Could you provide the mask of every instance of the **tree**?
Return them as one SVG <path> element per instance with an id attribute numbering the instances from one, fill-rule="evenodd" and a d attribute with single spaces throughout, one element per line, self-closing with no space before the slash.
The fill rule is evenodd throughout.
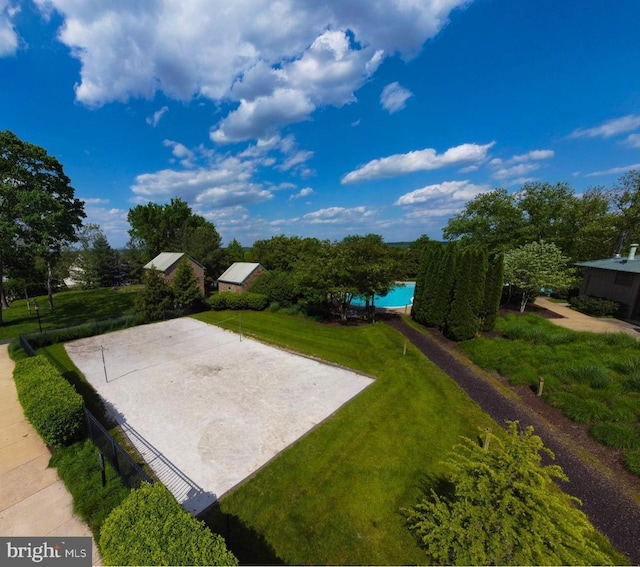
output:
<path id="1" fill-rule="evenodd" d="M 521 210 L 517 207 L 513 196 L 508 193 L 507 189 L 499 188 L 486 193 L 482 193 L 468 202 L 463 211 L 453 216 L 443 230 L 443 237 L 447 240 L 458 240 L 480 242 L 488 247 L 489 251 L 496 249 L 507 249 L 521 244 L 524 221 Z"/>
<path id="2" fill-rule="evenodd" d="M 425 249 L 433 242 L 427 235 L 423 235 L 409 244 L 407 248 L 404 252 L 404 267 L 407 277 L 417 277 L 420 270 L 422 260 Z"/>
<path id="3" fill-rule="evenodd" d="M 563 493 L 555 484 L 555 480 L 569 480 L 558 465 L 542 465 L 541 451 L 553 456 L 530 426 L 520 432 L 517 422 L 509 422 L 505 441 L 491 435 L 491 448 L 486 448 L 466 437 L 445 462 L 452 485 L 451 495 L 438 495 L 433 490 L 408 512 L 408 524 L 427 554 L 429 563 L 461 565 L 541 565 L 545 564 L 570 565 L 591 565 L 612 564 L 614 560 L 598 546 L 595 530 L 582 511 L 577 508 L 578 500 Z"/>
<path id="4" fill-rule="evenodd" d="M 117 261 L 115 251 L 111 248 L 105 235 L 99 226 L 95 224 L 88 224 L 83 227 L 78 236 L 79 250 L 74 264 L 71 268 L 74 273 L 74 277 L 84 289 L 89 289 L 112 286 L 116 284 L 117 274 Z"/>
<path id="5" fill-rule="evenodd" d="M 560 291 L 570 287 L 575 280 L 568 267 L 568 259 L 555 244 L 543 242 L 532 242 L 505 253 L 504 273 L 505 283 L 511 286 L 515 286 L 521 293 L 521 300 L 520 311 L 524 312 L 528 302 L 537 297 L 543 288 Z"/>
<path id="6" fill-rule="evenodd" d="M 150 261 L 161 252 L 174 251 L 185 252 L 204 265 L 202 258 L 211 250 L 219 250 L 221 240 L 213 224 L 207 221 L 201 216 L 194 214 L 188 204 L 180 198 L 172 198 L 169 204 L 163 204 L 149 203 L 145 205 L 138 205 L 129 211 L 127 216 L 130 226 L 129 232 L 133 245 L 139 248 L 144 252 L 146 262 Z M 190 246 L 199 247 L 197 253 L 192 249 L 186 249 Z"/>
<path id="7" fill-rule="evenodd" d="M 225 250 L 227 254 L 228 261 L 230 264 L 236 262 L 243 262 L 245 257 L 245 251 L 241 244 L 234 238 L 227 246 Z"/>
<path id="8" fill-rule="evenodd" d="M 189 313 L 200 309 L 204 302 L 204 297 L 198 285 L 196 274 L 188 260 L 184 257 L 177 268 L 172 282 L 173 296 L 174 302 L 179 311 Z"/>
<path id="9" fill-rule="evenodd" d="M 74 190 L 59 161 L 40 147 L 21 140 L 10 131 L 1 131 L 0 136 L 0 299 L 6 307 L 3 284 L 5 274 L 28 252 L 44 259 L 47 267 L 47 283 L 49 299 L 49 307 L 53 310 L 53 291 L 52 287 L 53 267 L 65 242 L 73 242 L 85 216 L 83 202 L 74 197 Z M 0 325 L 3 316 L 0 309 Z"/>
<path id="10" fill-rule="evenodd" d="M 287 271 L 292 271 L 298 260 L 312 256 L 315 252 L 320 252 L 322 245 L 318 239 L 312 238 L 302 238 L 295 236 L 278 235 L 266 240 L 256 240 L 246 255 L 247 261 L 259 263 L 268 271 L 277 270 Z"/>
<path id="11" fill-rule="evenodd" d="M 173 292 L 171 287 L 166 283 L 163 275 L 159 270 L 153 269 L 146 269 L 143 278 L 144 287 L 138 294 L 136 298 L 136 312 L 142 315 L 146 321 L 155 321 L 165 319 L 170 314 L 173 303 Z"/>
<path id="12" fill-rule="evenodd" d="M 626 238 L 629 243 L 635 243 L 640 242 L 640 170 L 632 170 L 621 176 L 617 183 L 609 193 L 613 208 L 616 214 L 616 226 L 619 236 Z"/>
<path id="13" fill-rule="evenodd" d="M 487 272 L 485 280 L 483 302 L 479 313 L 481 330 L 486 332 L 493 330 L 499 311 L 500 303 L 502 295 L 504 278 L 504 254 L 501 252 L 489 255 Z"/>
<path id="14" fill-rule="evenodd" d="M 470 247 L 462 251 L 456 269 L 449 312 L 446 317 L 446 322 L 444 328 L 445 335 L 453 340 L 460 341 L 471 339 L 479 332 L 481 323 L 479 315 L 484 297 L 485 280 L 487 269 L 487 256 L 485 250 L 475 247 Z"/>

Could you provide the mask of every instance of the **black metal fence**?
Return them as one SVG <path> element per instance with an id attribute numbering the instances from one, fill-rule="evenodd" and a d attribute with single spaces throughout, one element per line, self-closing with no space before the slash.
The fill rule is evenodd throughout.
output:
<path id="1" fill-rule="evenodd" d="M 129 455 L 97 420 L 86 407 L 84 409 L 86 420 L 88 434 L 93 443 L 104 456 L 111 464 L 120 477 L 123 483 L 130 488 L 138 488 L 142 482 L 152 483 L 153 481 Z"/>
<path id="2" fill-rule="evenodd" d="M 142 482 L 154 482 L 140 467 L 99 422 L 87 408 L 83 407 L 85 416 L 87 433 L 92 442 L 111 464 L 125 485 L 130 488 L 138 488 Z M 26 337 L 20 335 L 20 345 L 28 356 L 32 357 L 38 355 Z M 64 372 L 65 370 L 56 359 L 48 355 L 48 358 Z"/>

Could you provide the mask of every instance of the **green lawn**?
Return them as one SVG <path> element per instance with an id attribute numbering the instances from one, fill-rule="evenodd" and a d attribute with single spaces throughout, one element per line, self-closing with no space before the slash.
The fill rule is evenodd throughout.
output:
<path id="1" fill-rule="evenodd" d="M 403 353 L 404 337 L 382 323 L 358 327 L 324 325 L 280 314 L 243 312 L 242 332 L 271 343 L 337 363 L 377 376 L 376 382 L 300 441 L 273 460 L 250 480 L 220 500 L 220 509 L 211 513 L 208 519 L 213 528 L 227 537 L 228 544 L 241 561 L 263 563 L 279 560 L 289 564 L 423 564 L 427 559 L 405 527 L 402 509 L 414 504 L 423 487 L 435 484 L 441 471 L 438 463 L 462 436 L 476 437 L 479 427 L 496 427 L 486 415 L 444 374 L 411 346 Z M 240 325 L 237 314 L 209 312 L 194 316 L 208 324 L 227 319 L 222 325 L 237 331 Z"/>
<path id="2" fill-rule="evenodd" d="M 131 286 L 115 290 L 108 288 L 80 291 L 65 291 L 54 294 L 54 310 L 50 311 L 48 307 L 48 300 L 46 296 L 37 297 L 40 308 L 40 321 L 43 329 L 71 326 L 98 319 L 108 318 L 133 313 L 136 294 L 139 287 Z M 39 331 L 37 316 L 32 304 L 30 314 L 25 299 L 13 301 L 9 308 L 2 311 L 3 324 L 0 328 L 0 340 L 15 338 L 21 334 L 31 333 Z"/>
<path id="3" fill-rule="evenodd" d="M 544 378 L 544 397 L 548 403 L 561 409 L 566 416 L 574 421 L 589 425 L 592 436 L 606 445 L 623 451 L 623 462 L 631 472 L 640 475 L 640 342 L 632 336 L 622 333 L 595 333 L 570 331 L 534 314 L 519 316 L 511 314 L 498 320 L 496 328 L 504 334 L 499 337 L 474 339 L 462 344 L 461 348 L 483 369 L 497 372 L 515 384 L 537 386 L 540 377 Z"/>

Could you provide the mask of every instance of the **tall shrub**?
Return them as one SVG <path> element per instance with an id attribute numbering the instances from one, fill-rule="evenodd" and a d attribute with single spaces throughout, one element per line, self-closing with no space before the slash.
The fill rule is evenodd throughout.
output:
<path id="1" fill-rule="evenodd" d="M 417 276 L 412 309 L 412 316 L 414 320 L 421 323 L 425 323 L 426 319 L 427 304 L 433 294 L 434 284 L 434 275 L 440 255 L 442 247 L 440 243 L 429 241 L 424 246 L 423 252 Z"/>
<path id="2" fill-rule="evenodd" d="M 467 249 L 460 255 L 455 272 L 455 276 L 453 284 L 453 296 L 444 329 L 445 335 L 454 340 L 459 341 L 471 339 L 477 334 L 480 328 L 480 322 L 479 313 L 484 296 L 485 281 L 487 266 L 487 260 L 485 250 L 475 249 Z"/>
<path id="3" fill-rule="evenodd" d="M 214 533 L 202 522 L 193 517 L 178 504 L 166 487 L 160 483 L 146 484 L 134 491 L 106 518 L 100 533 L 100 548 L 105 565 L 238 565 L 237 558 L 228 550 L 222 537 Z"/>
<path id="4" fill-rule="evenodd" d="M 449 312 L 452 298 L 459 248 L 457 243 L 451 243 L 443 246 L 437 268 L 434 273 L 434 276 L 431 299 L 427 302 L 426 319 L 425 324 L 443 329 Z"/>
<path id="5" fill-rule="evenodd" d="M 173 300 L 173 293 L 171 287 L 166 283 L 162 274 L 159 270 L 151 269 L 146 269 L 143 278 L 143 288 L 136 297 L 136 312 L 140 314 L 146 321 L 155 321 L 164 319 L 169 315 L 172 308 Z"/>
<path id="6" fill-rule="evenodd" d="M 558 465 L 542 465 L 541 450 L 553 456 L 530 426 L 520 433 L 517 421 L 509 424 L 506 441 L 494 438 L 488 450 L 467 437 L 450 456 L 445 464 L 451 472 L 449 478 L 454 490 L 443 496 L 433 491 L 408 512 L 408 523 L 427 555 L 427 563 L 458 565 L 598 565 L 613 564 L 613 559 L 599 547 L 597 534 L 584 513 L 575 506 L 580 502 L 561 492 L 555 484 L 555 479 L 569 480 Z"/>
<path id="7" fill-rule="evenodd" d="M 503 288 L 504 262 L 504 254 L 501 252 L 489 255 L 487 271 L 485 280 L 483 302 L 479 313 L 482 331 L 491 331 L 495 326 L 496 320 L 499 313 L 500 302 Z"/>
<path id="8" fill-rule="evenodd" d="M 191 265 L 187 259 L 183 258 L 177 268 L 171 285 L 173 292 L 173 296 L 174 302 L 178 309 L 188 312 L 193 312 L 202 308 L 204 304 L 204 297 L 199 287 L 196 275 Z"/>

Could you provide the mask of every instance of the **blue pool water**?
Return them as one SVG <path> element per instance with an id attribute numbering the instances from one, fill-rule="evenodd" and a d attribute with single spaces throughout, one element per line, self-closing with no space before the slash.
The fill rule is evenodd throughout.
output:
<path id="1" fill-rule="evenodd" d="M 411 306 L 415 290 L 415 282 L 404 282 L 393 287 L 386 296 L 380 296 L 376 295 L 374 301 L 376 307 L 391 308 L 405 307 L 407 304 Z M 364 298 L 356 297 L 351 302 L 353 305 L 364 306 L 365 304 Z"/>

